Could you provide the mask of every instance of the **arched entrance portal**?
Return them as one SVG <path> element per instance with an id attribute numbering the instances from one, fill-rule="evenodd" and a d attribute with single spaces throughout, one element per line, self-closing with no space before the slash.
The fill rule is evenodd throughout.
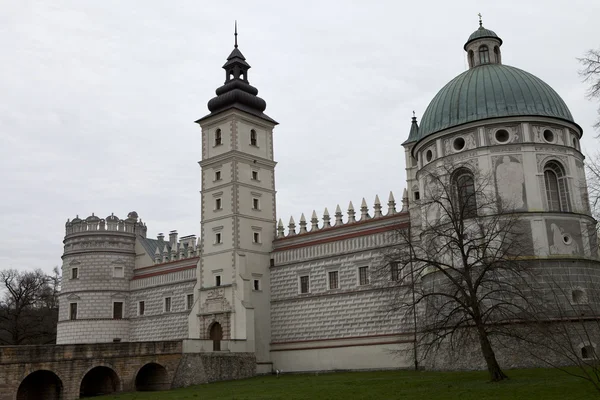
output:
<path id="1" fill-rule="evenodd" d="M 216 322 L 211 325 L 210 332 L 210 338 L 213 342 L 213 351 L 220 351 L 221 349 L 221 341 L 223 337 L 222 327 L 221 326 L 218 322 Z"/>
<path id="2" fill-rule="evenodd" d="M 166 369 L 161 365 L 154 363 L 150 363 L 145 365 L 138 371 L 135 382 L 137 392 L 138 391 L 157 391 L 170 389 L 170 385 Z"/>
<path id="3" fill-rule="evenodd" d="M 110 367 L 99 366 L 90 370 L 84 377 L 81 383 L 80 390 L 80 397 L 90 397 L 113 393 L 119 390 L 120 382 L 119 377 Z"/>
<path id="4" fill-rule="evenodd" d="M 63 386 L 61 380 L 55 373 L 45 370 L 39 370 L 28 375 L 21 383 L 18 389 L 16 400 L 60 400 L 64 397 L 62 396 Z"/>

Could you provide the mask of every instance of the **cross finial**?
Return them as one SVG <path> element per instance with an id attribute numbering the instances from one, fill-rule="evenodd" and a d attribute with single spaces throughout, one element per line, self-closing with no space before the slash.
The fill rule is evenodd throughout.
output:
<path id="1" fill-rule="evenodd" d="M 482 27 L 482 15 L 483 14 L 479 13 L 478 12 L 479 22 L 480 27 Z"/>
<path id="2" fill-rule="evenodd" d="M 416 116 L 414 109 L 412 112 L 413 116 L 414 119 Z"/>
<path id="3" fill-rule="evenodd" d="M 237 29 L 237 20 L 235 20 L 235 25 L 234 36 L 235 40 L 234 47 L 237 48 L 238 48 L 237 37 L 238 36 Z"/>

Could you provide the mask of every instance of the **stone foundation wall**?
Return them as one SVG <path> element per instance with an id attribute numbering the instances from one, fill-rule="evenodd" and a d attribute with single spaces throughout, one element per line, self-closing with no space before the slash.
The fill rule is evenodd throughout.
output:
<path id="1" fill-rule="evenodd" d="M 172 388 L 176 388 L 218 381 L 242 379 L 248 378 L 256 376 L 256 358 L 254 353 L 231 353 L 227 354 L 211 353 L 197 353 L 193 354 L 184 354 L 181 359 L 179 366 L 172 384 Z"/>

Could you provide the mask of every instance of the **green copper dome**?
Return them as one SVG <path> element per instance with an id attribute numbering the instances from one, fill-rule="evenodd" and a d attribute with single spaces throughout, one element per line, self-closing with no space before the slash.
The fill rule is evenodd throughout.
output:
<path id="1" fill-rule="evenodd" d="M 464 46 L 465 50 L 468 44 L 475 40 L 485 38 L 493 38 L 497 39 L 500 43 L 501 46 L 502 42 L 502 40 L 494 31 L 484 28 L 481 24 L 480 27 L 474 32 L 470 35 L 467 41 Z"/>
<path id="2" fill-rule="evenodd" d="M 572 122 L 573 118 L 566 104 L 556 92 L 547 84 L 533 75 L 517 68 L 505 65 L 491 63 L 472 68 L 456 77 L 441 89 L 429 104 L 422 117 L 418 130 L 412 130 L 406 143 L 417 141 L 436 132 L 470 122 L 492 118 L 515 116 L 539 116 L 552 117 Z"/>

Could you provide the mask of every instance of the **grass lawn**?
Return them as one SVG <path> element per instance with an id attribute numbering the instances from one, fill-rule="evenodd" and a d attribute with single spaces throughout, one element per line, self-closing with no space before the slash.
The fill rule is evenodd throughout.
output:
<path id="1" fill-rule="evenodd" d="M 105 396 L 95 399 L 142 400 L 192 399 L 229 400 L 279 399 L 291 400 L 310 399 L 328 400 L 347 399 L 389 399 L 450 400 L 516 399 L 571 400 L 600 398 L 599 393 L 586 381 L 552 369 L 531 369 L 527 370 L 507 370 L 510 380 L 499 383 L 487 382 L 487 372 L 426 372 L 404 371 L 356 372 L 296 375 L 265 376 L 242 380 L 215 383 L 162 392 L 139 392 Z"/>

